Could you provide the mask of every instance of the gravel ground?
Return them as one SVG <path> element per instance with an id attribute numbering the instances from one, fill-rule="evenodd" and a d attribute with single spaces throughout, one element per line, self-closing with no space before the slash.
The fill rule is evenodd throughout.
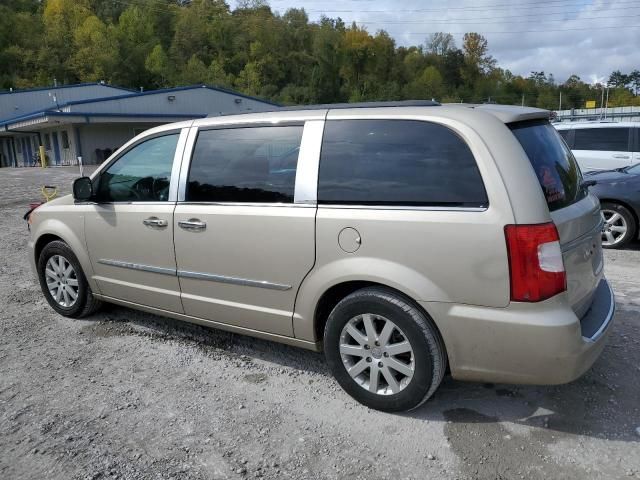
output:
<path id="1" fill-rule="evenodd" d="M 601 479 L 640 478 L 640 247 L 606 253 L 606 270 L 619 300 L 616 321 L 603 355 L 587 375 L 567 386 L 543 387 L 462 383 L 447 378 L 433 399 L 410 414 L 387 414 L 369 410 L 350 399 L 330 376 L 320 354 L 183 323 L 113 306 L 89 319 L 71 321 L 54 313 L 41 295 L 24 257 L 28 231 L 22 217 L 28 203 L 39 198 L 39 184 L 54 183 L 69 191 L 74 169 L 0 169 L 0 239 L 4 248 L 0 266 L 0 479 L 132 479 L 181 478 L 198 479 L 285 478 L 352 479 L 405 478 L 426 479 L 537 479 L 560 478 Z"/>

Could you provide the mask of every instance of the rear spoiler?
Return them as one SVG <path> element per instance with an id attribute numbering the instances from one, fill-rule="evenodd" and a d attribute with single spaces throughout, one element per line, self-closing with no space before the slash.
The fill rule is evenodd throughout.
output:
<path id="1" fill-rule="evenodd" d="M 538 120 L 536 119 L 550 120 L 552 112 L 548 110 L 530 107 L 524 107 L 493 104 L 458 104 L 463 107 L 481 110 L 496 117 L 505 124 L 529 120 Z M 447 104 L 454 107 L 456 104 Z"/>

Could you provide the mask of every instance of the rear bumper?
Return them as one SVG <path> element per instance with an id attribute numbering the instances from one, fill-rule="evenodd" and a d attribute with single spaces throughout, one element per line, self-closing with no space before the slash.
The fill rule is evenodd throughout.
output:
<path id="1" fill-rule="evenodd" d="M 531 384 L 560 384 L 569 382 L 579 377 L 589 369 L 602 352 L 606 338 L 612 324 L 615 310 L 615 299 L 607 280 L 602 279 L 594 296 L 593 304 L 581 321 L 569 306 L 566 295 L 559 295 L 543 302 L 527 304 L 514 302 L 505 308 L 493 308 L 433 302 L 422 302 L 422 306 L 431 314 L 440 330 L 447 349 L 452 376 L 457 379 L 474 381 Z"/>

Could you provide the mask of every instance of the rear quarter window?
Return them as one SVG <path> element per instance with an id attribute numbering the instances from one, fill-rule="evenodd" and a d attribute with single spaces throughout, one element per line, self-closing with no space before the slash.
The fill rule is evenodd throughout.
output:
<path id="1" fill-rule="evenodd" d="M 558 131 L 545 120 L 518 122 L 508 125 L 525 151 L 535 172 L 546 199 L 550 212 L 565 207 L 578 201 L 586 196 L 586 191 L 582 186 L 582 175 L 572 152 L 562 140 Z"/>
<path id="2" fill-rule="evenodd" d="M 323 139 L 319 171 L 318 200 L 320 204 L 384 205 L 395 206 L 431 206 L 486 207 L 488 203 L 486 192 L 474 156 L 465 142 L 449 128 L 430 122 L 407 120 L 364 120 L 331 120 L 326 123 Z"/>

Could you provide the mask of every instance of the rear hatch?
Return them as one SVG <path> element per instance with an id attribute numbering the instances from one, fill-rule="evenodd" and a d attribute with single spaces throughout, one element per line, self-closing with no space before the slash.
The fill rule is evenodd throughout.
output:
<path id="1" fill-rule="evenodd" d="M 524 149 L 535 171 L 548 204 L 552 219 L 558 229 L 567 279 L 568 296 L 573 309 L 578 317 L 582 318 L 591 305 L 595 291 L 602 277 L 603 267 L 603 259 L 601 243 L 601 218 L 599 201 L 582 186 L 582 174 L 572 153 L 555 129 L 545 120 L 532 120 L 512 123 L 508 125 Z"/>

